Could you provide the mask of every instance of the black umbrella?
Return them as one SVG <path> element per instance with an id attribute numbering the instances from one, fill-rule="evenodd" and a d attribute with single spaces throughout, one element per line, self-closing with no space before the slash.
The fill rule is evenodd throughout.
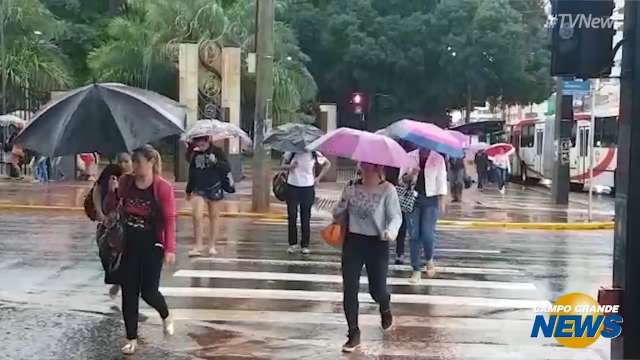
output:
<path id="1" fill-rule="evenodd" d="M 17 138 L 16 142 L 28 149 L 52 157 L 81 153 L 96 152 L 104 154 L 115 154 L 119 152 L 128 152 L 142 145 L 167 136 L 179 134 L 184 131 L 186 116 L 184 108 L 176 102 L 156 93 L 120 84 L 110 83 L 90 85 L 71 91 L 62 98 L 49 103 L 39 112 Z"/>
<path id="2" fill-rule="evenodd" d="M 275 128 L 271 132 L 264 141 L 264 145 L 269 145 L 274 149 L 283 152 L 304 152 L 309 144 L 321 137 L 324 133 L 323 131 L 311 125 L 296 123 L 288 123 Z"/>

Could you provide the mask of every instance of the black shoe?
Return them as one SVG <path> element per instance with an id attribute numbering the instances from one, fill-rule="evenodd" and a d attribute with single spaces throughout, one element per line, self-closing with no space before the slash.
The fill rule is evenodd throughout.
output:
<path id="1" fill-rule="evenodd" d="M 390 329 L 393 323 L 393 317 L 390 309 L 385 311 L 381 311 L 381 325 L 384 331 Z"/>
<path id="2" fill-rule="evenodd" d="M 404 256 L 396 256 L 395 263 L 396 265 L 400 265 L 404 264 Z"/>
<path id="3" fill-rule="evenodd" d="M 353 330 L 350 330 L 348 334 L 348 338 L 347 342 L 343 345 L 342 350 L 342 351 L 346 353 L 350 353 L 354 351 L 359 347 L 361 343 L 360 338 L 360 331 L 357 329 Z"/>

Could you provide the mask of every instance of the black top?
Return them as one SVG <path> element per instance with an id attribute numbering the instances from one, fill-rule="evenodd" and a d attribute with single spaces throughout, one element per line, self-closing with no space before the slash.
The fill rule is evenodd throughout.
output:
<path id="1" fill-rule="evenodd" d="M 475 156 L 475 163 L 478 169 L 487 169 L 489 162 L 488 156 L 483 152 L 478 152 Z"/>
<path id="2" fill-rule="evenodd" d="M 142 230 L 152 230 L 153 228 L 154 211 L 153 210 L 154 198 L 152 186 L 150 186 L 146 189 L 140 189 L 133 183 L 127 197 L 124 201 L 124 211 L 126 215 L 125 219 L 128 226 Z"/>
<path id="3" fill-rule="evenodd" d="M 189 173 L 189 177 L 185 193 L 190 194 L 195 191 L 209 189 L 222 183 L 223 179 L 230 173 L 230 165 L 225 153 L 219 148 L 212 145 L 205 152 L 197 151 L 193 152 L 190 164 Z"/>
<path id="4" fill-rule="evenodd" d="M 424 195 L 426 196 L 425 183 L 425 177 L 424 175 L 427 158 L 421 158 L 420 161 L 420 169 L 417 180 L 416 185 L 416 190 L 419 194 Z"/>

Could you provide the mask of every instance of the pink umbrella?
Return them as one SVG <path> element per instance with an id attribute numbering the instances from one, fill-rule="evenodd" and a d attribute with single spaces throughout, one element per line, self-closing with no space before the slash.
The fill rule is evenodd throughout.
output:
<path id="1" fill-rule="evenodd" d="M 469 137 L 466 135 L 458 131 L 454 130 L 446 130 L 447 133 L 451 135 L 455 138 L 460 142 L 461 146 L 465 147 L 468 145 Z"/>
<path id="2" fill-rule="evenodd" d="M 515 150 L 515 148 L 510 144 L 503 143 L 499 143 L 490 146 L 484 151 L 487 155 L 493 157 L 497 155 L 511 155 Z"/>
<path id="3" fill-rule="evenodd" d="M 339 128 L 321 137 L 309 145 L 307 149 L 311 151 L 319 151 L 326 155 L 338 156 L 361 162 L 394 167 L 413 167 L 416 161 L 394 140 L 386 136 L 381 135 L 348 128 Z"/>

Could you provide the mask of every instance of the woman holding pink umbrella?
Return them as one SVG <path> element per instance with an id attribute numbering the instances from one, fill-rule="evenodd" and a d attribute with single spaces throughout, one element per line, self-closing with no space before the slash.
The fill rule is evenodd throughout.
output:
<path id="1" fill-rule="evenodd" d="M 346 187 L 334 212 L 335 221 L 348 224 L 342 251 L 343 304 L 348 326 L 348 339 L 341 349 L 345 352 L 352 352 L 360 346 L 360 331 L 358 322 L 359 306 L 358 296 L 359 290 L 359 283 L 362 267 L 366 265 L 370 295 L 378 303 L 381 316 L 381 326 L 385 331 L 392 326 L 393 320 L 390 303 L 391 297 L 387 287 L 387 276 L 389 260 L 389 242 L 396 240 L 402 221 L 401 207 L 395 187 L 384 179 L 383 166 L 399 167 L 412 166 L 413 161 L 400 145 L 388 137 L 351 129 L 342 128 L 328 134 L 309 145 L 308 149 L 330 155 L 338 156 L 360 161 L 361 179 Z"/>

